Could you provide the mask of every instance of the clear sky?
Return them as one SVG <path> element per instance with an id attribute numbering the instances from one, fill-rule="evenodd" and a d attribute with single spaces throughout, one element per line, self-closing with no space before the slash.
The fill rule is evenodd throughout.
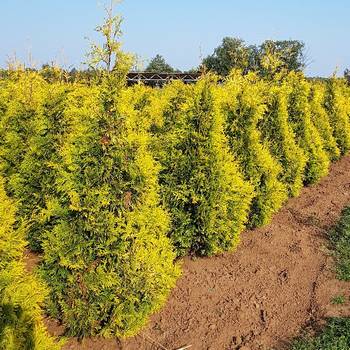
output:
<path id="1" fill-rule="evenodd" d="M 197 66 L 201 57 L 211 54 L 214 48 L 219 45 L 224 36 L 240 37 L 250 44 L 258 44 L 267 39 L 297 39 L 306 42 L 308 58 L 311 62 L 307 70 L 308 75 L 328 76 L 338 67 L 339 74 L 350 65 L 350 48 L 349 44 L 350 28 L 350 0 L 196 0 L 124 0 L 118 11 L 123 15 L 124 49 L 137 54 L 145 62 L 158 53 L 164 56 L 169 63 L 176 68 L 184 70 Z M 93 29 L 103 20 L 103 0 L 0 0 L 0 66 L 4 66 L 8 56 L 15 53 L 19 59 L 25 60 L 31 52 L 35 62 L 39 64 L 54 60 L 67 66 L 80 65 L 88 48 L 86 37 L 96 39 Z"/>

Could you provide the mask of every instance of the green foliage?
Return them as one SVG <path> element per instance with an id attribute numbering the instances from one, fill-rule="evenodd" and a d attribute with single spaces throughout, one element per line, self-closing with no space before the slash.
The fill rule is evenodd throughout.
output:
<path id="1" fill-rule="evenodd" d="M 213 54 L 205 58 L 202 63 L 206 68 L 220 75 L 225 76 L 229 74 L 232 69 L 248 70 L 250 61 L 250 57 L 251 53 L 249 48 L 245 44 L 244 40 L 237 38 L 226 37 L 222 40 L 222 44 L 215 49 Z"/>
<path id="2" fill-rule="evenodd" d="M 161 55 L 157 54 L 149 63 L 145 70 L 147 72 L 163 73 L 165 72 L 170 73 L 174 72 L 174 68 L 169 65 Z"/>
<path id="3" fill-rule="evenodd" d="M 333 303 L 331 304 L 338 305 L 343 305 L 346 301 L 346 297 L 343 295 L 336 295 L 338 296 L 334 296 L 331 301 Z"/>
<path id="4" fill-rule="evenodd" d="M 27 273 L 25 269 L 23 254 L 26 244 L 24 238 L 25 233 L 23 224 L 15 230 L 16 210 L 14 202 L 9 199 L 5 193 L 4 182 L 0 176 L 0 350 L 52 350 L 59 349 L 60 345 L 55 343 L 53 339 L 49 337 L 41 320 L 41 306 L 47 293 L 43 285 L 32 275 Z"/>
<path id="5" fill-rule="evenodd" d="M 328 156 L 331 160 L 337 160 L 340 156 L 340 151 L 337 145 L 336 140 L 333 135 L 333 129 L 332 129 L 327 111 L 325 108 L 326 85 L 319 82 L 312 83 L 310 106 L 311 110 L 312 120 L 324 142 L 323 143 L 324 148 L 327 152 Z"/>
<path id="6" fill-rule="evenodd" d="M 69 96 L 64 114 L 66 130 L 60 151 L 61 161 L 57 178 L 57 198 L 53 198 L 49 203 L 47 215 L 56 217 L 56 223 L 44 244 L 44 258 L 43 273 L 51 289 L 51 312 L 68 326 L 68 334 L 81 337 L 98 334 L 105 336 L 129 336 L 137 332 L 151 314 L 163 304 L 179 273 L 179 269 L 173 262 L 175 257 L 166 234 L 169 228 L 169 217 L 159 204 L 157 176 L 159 169 L 148 150 L 150 139 L 145 123 L 139 121 L 135 107 L 128 91 L 121 91 L 115 102 L 113 111 L 105 109 L 103 88 L 77 87 Z"/>
<path id="7" fill-rule="evenodd" d="M 263 138 L 267 141 L 270 151 L 274 157 L 282 165 L 282 171 L 280 177 L 281 181 L 286 185 L 289 195 L 293 197 L 299 195 L 300 191 L 303 186 L 304 174 L 306 163 L 306 157 L 301 147 L 297 144 L 293 130 L 289 122 L 288 107 L 288 102 L 290 91 L 290 87 L 285 83 L 281 84 L 277 83 L 271 85 L 267 92 L 268 93 L 267 102 L 267 107 L 265 115 L 260 124 Z"/>
<path id="8" fill-rule="evenodd" d="M 328 81 L 327 87 L 328 91 L 327 92 L 326 107 L 328 111 L 330 118 L 330 122 L 333 129 L 335 139 L 342 154 L 345 154 L 350 148 L 350 127 L 349 108 L 350 102 L 348 94 L 344 93 L 344 90 L 348 89 L 345 85 L 345 80 L 334 77 Z"/>
<path id="9" fill-rule="evenodd" d="M 312 116 L 311 107 L 309 102 L 310 90 L 310 83 L 300 74 L 292 72 L 288 75 L 287 80 L 292 89 L 289 101 L 289 119 L 298 143 L 304 151 L 307 157 L 307 161 L 305 175 L 305 184 L 312 184 L 318 181 L 328 173 L 330 162 L 326 151 L 324 148 L 324 143 L 317 129 L 312 121 Z"/>
<path id="10" fill-rule="evenodd" d="M 350 318 L 334 318 L 328 320 L 327 326 L 322 333 L 321 333 L 314 338 L 308 337 L 299 340 L 294 343 L 291 349 L 294 350 L 348 350 L 350 347 Z"/>
<path id="11" fill-rule="evenodd" d="M 349 85 L 350 81 L 350 71 L 347 67 L 347 69 L 345 69 L 344 73 L 344 77 Z"/>
<path id="12" fill-rule="evenodd" d="M 270 221 L 272 216 L 282 205 L 287 198 L 287 188 L 279 179 L 282 173 L 282 167 L 272 156 L 266 143 L 259 129 L 259 123 L 264 117 L 266 110 L 266 106 L 264 96 L 264 83 L 258 80 L 254 74 L 250 74 L 246 77 L 242 77 L 239 72 L 233 72 L 228 79 L 224 87 L 224 95 L 222 108 L 226 116 L 227 122 L 227 133 L 231 149 L 240 163 L 244 176 L 255 186 L 255 196 L 252 203 L 250 217 L 250 226 L 258 226 L 266 224 Z"/>
<path id="13" fill-rule="evenodd" d="M 214 53 L 203 59 L 202 64 L 208 69 L 222 76 L 228 76 L 232 69 L 237 69 L 242 71 L 243 73 L 254 72 L 258 73 L 261 77 L 271 78 L 277 73 L 284 71 L 288 72 L 293 71 L 301 71 L 305 68 L 306 60 L 304 50 L 305 46 L 303 42 L 296 40 L 277 40 L 279 41 L 268 40 L 264 41 L 260 46 L 254 45 L 247 46 L 243 40 L 239 38 L 225 37 L 222 41 L 221 45 L 214 49 Z"/>
<path id="14" fill-rule="evenodd" d="M 338 277 L 343 280 L 350 281 L 350 207 L 348 207 L 343 210 L 341 218 L 337 225 L 330 233 L 330 239 L 333 246 L 335 252 L 335 256 L 337 260 L 337 265 Z"/>
<path id="15" fill-rule="evenodd" d="M 194 86 L 186 87 L 181 84 L 173 83 L 164 89 L 164 132 L 162 141 L 163 149 L 161 156 L 162 171 L 160 177 L 163 198 L 172 215 L 173 221 L 171 237 L 180 255 L 192 252 L 209 255 L 232 249 L 237 245 L 239 234 L 242 230 L 246 221 L 252 194 L 252 186 L 243 180 L 234 158 L 230 151 L 224 131 L 225 127 L 225 121 L 219 109 L 215 95 L 215 87 L 209 76 Z"/>
<path id="16" fill-rule="evenodd" d="M 299 71 L 303 71 L 306 65 L 305 44 L 298 40 L 265 40 L 261 45 L 259 49 L 260 62 L 261 68 L 261 72 L 262 76 L 268 76 L 271 72 L 266 65 L 263 64 L 264 61 L 270 57 L 276 57 L 280 63 L 274 73 L 278 73 L 284 70 L 288 72 L 293 71 L 297 72 Z"/>

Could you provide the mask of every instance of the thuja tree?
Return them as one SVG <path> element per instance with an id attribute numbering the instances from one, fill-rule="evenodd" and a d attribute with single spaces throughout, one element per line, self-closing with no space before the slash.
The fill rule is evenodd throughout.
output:
<path id="1" fill-rule="evenodd" d="M 157 110 L 159 99 L 159 95 L 160 89 L 155 89 L 141 84 L 137 84 L 122 91 L 123 104 L 130 106 L 129 112 L 136 113 L 135 121 L 139 124 L 143 126 L 146 130 L 150 130 L 153 134 L 154 131 L 162 122 L 161 114 Z M 153 146 L 153 139 L 150 146 Z M 154 135 L 152 134 L 152 138 Z"/>
<path id="2" fill-rule="evenodd" d="M 8 88 L 11 98 L 6 111 L 0 122 L 0 132 L 3 137 L 0 143 L 0 157 L 2 161 L 2 171 L 6 179 L 6 188 L 9 194 L 18 200 L 18 215 L 28 222 L 28 238 L 32 249 L 39 250 L 43 234 L 47 225 L 41 219 L 41 212 L 45 205 L 45 200 L 53 191 L 54 175 L 55 169 L 54 165 L 57 154 L 59 134 L 61 133 L 61 118 L 67 90 L 67 86 L 59 83 L 48 84 L 35 72 L 21 72 L 16 79 L 10 82 Z"/>
<path id="3" fill-rule="evenodd" d="M 5 192 L 4 181 L 0 176 L 0 349 L 3 350 L 58 350 L 61 345 L 55 343 L 53 339 L 48 334 L 42 322 L 41 317 L 42 312 L 40 306 L 42 304 L 47 293 L 45 287 L 32 274 L 28 274 L 25 268 L 24 258 L 25 240 L 25 228 L 21 224 L 16 230 L 16 207 L 14 202 L 8 198 Z"/>
<path id="4" fill-rule="evenodd" d="M 170 151 L 174 150 L 172 145 L 178 142 L 178 138 L 177 131 L 184 127 L 186 117 L 183 108 L 192 91 L 191 87 L 178 80 L 174 80 L 161 89 L 152 89 L 153 92 L 149 100 L 149 105 L 144 109 L 143 113 L 148 116 L 149 120 L 153 121 L 151 128 L 153 135 L 153 141 L 152 148 L 154 156 L 158 159 L 162 165 L 161 178 L 168 167 L 167 159 Z"/>
<path id="5" fill-rule="evenodd" d="M 324 142 L 323 143 L 324 148 L 326 151 L 330 160 L 337 160 L 340 156 L 340 151 L 337 145 L 337 141 L 333 135 L 334 131 L 331 125 L 329 116 L 325 107 L 326 97 L 326 88 L 325 84 L 318 82 L 312 83 L 310 100 L 310 104 L 312 120 Z"/>
<path id="6" fill-rule="evenodd" d="M 239 72 L 233 72 L 227 80 L 223 89 L 222 109 L 226 116 L 227 126 L 226 130 L 231 148 L 239 161 L 245 177 L 254 185 L 255 191 L 255 196 L 252 202 L 249 226 L 258 226 L 266 224 L 270 221 L 272 216 L 282 205 L 287 198 L 288 193 L 287 188 L 280 179 L 283 169 L 276 159 L 273 158 L 266 143 L 263 139 L 259 126 L 259 122 L 263 119 L 266 108 L 264 97 L 264 84 L 253 73 L 243 78 Z"/>
<path id="7" fill-rule="evenodd" d="M 8 102 L 4 113 L 0 121 L 0 161 L 0 171 L 5 175 L 6 185 L 10 194 L 13 195 L 14 190 L 11 184 L 12 180 L 16 178 L 17 170 L 18 166 L 21 162 L 27 149 L 27 141 L 31 131 L 28 126 L 39 111 L 42 106 L 42 99 L 44 91 L 43 84 L 44 82 L 34 73 L 19 72 L 18 76 L 7 84 L 7 92 L 11 97 Z"/>
<path id="8" fill-rule="evenodd" d="M 45 86 L 45 95 L 40 108 L 35 115 L 27 124 L 27 128 L 31 128 L 26 144 L 26 151 L 21 161 L 17 167 L 17 172 L 11 181 L 14 197 L 20 199 L 19 214 L 29 221 L 28 238 L 31 248 L 35 250 L 41 250 L 41 244 L 42 240 L 45 236 L 45 231 L 50 227 L 50 223 L 42 219 L 42 211 L 45 209 L 46 201 L 55 191 L 54 183 L 60 136 L 62 132 L 62 115 L 67 94 L 68 87 L 63 84 L 56 83 Z"/>
<path id="9" fill-rule="evenodd" d="M 310 85 L 303 76 L 302 74 L 292 72 L 287 76 L 287 83 L 291 85 L 292 90 L 289 99 L 289 120 L 292 126 L 298 142 L 304 151 L 307 157 L 307 162 L 305 172 L 305 184 L 311 184 L 316 182 L 324 176 L 327 175 L 330 163 L 326 150 L 324 148 L 324 142 L 312 120 L 312 116 L 311 107 L 309 102 L 310 90 Z"/>
<path id="10" fill-rule="evenodd" d="M 346 84 L 344 79 L 339 79 L 333 76 L 327 83 L 327 87 L 326 106 L 329 116 L 331 125 L 333 129 L 335 139 L 340 150 L 343 155 L 350 149 L 350 132 L 349 107 L 350 103 L 349 99 L 349 95 L 344 94 L 345 84 Z"/>
<path id="11" fill-rule="evenodd" d="M 247 220 L 248 212 L 252 196 L 252 186 L 244 180 L 229 147 L 224 131 L 225 124 L 223 116 L 220 112 L 215 95 L 215 83 L 211 77 L 206 77 L 195 85 L 188 87 L 172 85 L 163 91 L 168 100 L 168 106 L 163 110 L 164 116 L 163 152 L 161 156 L 162 170 L 160 176 L 163 198 L 172 215 L 172 227 L 170 235 L 179 255 L 191 252 L 203 255 L 210 255 L 235 248 L 239 240 L 239 234 L 242 230 Z M 175 93 L 174 86 L 178 89 L 182 93 Z"/>
<path id="12" fill-rule="evenodd" d="M 7 94 L 11 96 L 6 106 L 6 109 L 0 120 L 0 172 L 4 176 L 7 193 L 18 200 L 18 215 L 27 220 L 30 218 L 33 209 L 26 200 L 32 201 L 32 194 L 30 190 L 27 196 L 22 196 L 25 190 L 24 187 L 32 186 L 33 189 L 39 185 L 35 182 L 26 182 L 22 175 L 22 166 L 26 153 L 32 151 L 28 146 L 28 141 L 33 134 L 37 132 L 35 124 L 37 116 L 42 114 L 43 108 L 43 100 L 45 93 L 45 82 L 35 73 L 18 70 L 11 75 L 6 88 Z M 32 176 L 37 175 L 33 172 Z M 30 226 L 28 231 L 30 233 Z"/>
<path id="13" fill-rule="evenodd" d="M 44 253 L 43 273 L 51 289 L 51 301 L 49 308 L 53 315 L 65 323 L 68 334 L 80 337 L 98 335 L 107 337 L 132 335 L 144 325 L 148 317 L 164 303 L 179 274 L 179 268 L 174 262 L 175 257 L 170 241 L 166 235 L 169 229 L 169 216 L 160 204 L 158 178 L 159 167 L 149 151 L 151 140 L 147 124 L 138 121 L 139 114 L 127 91 L 123 89 L 120 68 L 126 66 L 116 46 L 112 52 L 117 54 L 116 61 L 112 69 L 101 73 L 101 85 L 89 87 L 80 86 L 69 94 L 64 114 L 66 129 L 60 150 L 60 162 L 56 182 L 57 194 L 48 204 L 47 217 L 55 217 L 55 224 L 43 243 Z"/>
<path id="14" fill-rule="evenodd" d="M 81 88 L 69 95 L 69 105 L 65 112 L 69 127 L 61 151 L 62 162 L 57 179 L 59 199 L 51 203 L 52 214 L 60 217 L 44 244 L 45 259 L 44 266 L 45 274 L 52 291 L 52 312 L 66 323 L 70 334 L 80 336 L 99 334 L 106 336 L 125 336 L 133 334 L 142 326 L 149 315 L 162 305 L 178 274 L 170 242 L 166 236 L 169 226 L 168 215 L 159 204 L 157 179 L 158 167 L 148 151 L 149 136 L 139 123 L 134 112 L 127 113 L 129 106 L 122 106 L 112 113 L 104 111 L 99 89 Z"/>
<path id="15" fill-rule="evenodd" d="M 267 90 L 267 107 L 263 118 L 260 123 L 260 129 L 262 133 L 262 137 L 268 142 L 269 148 L 273 156 L 282 165 L 282 171 L 280 175 L 280 179 L 287 186 L 289 196 L 297 196 L 303 186 L 304 174 L 306 163 L 306 157 L 301 147 L 297 144 L 293 130 L 288 119 L 288 100 L 290 89 L 287 84 L 280 84 L 277 80 L 276 83 L 272 83 Z"/>

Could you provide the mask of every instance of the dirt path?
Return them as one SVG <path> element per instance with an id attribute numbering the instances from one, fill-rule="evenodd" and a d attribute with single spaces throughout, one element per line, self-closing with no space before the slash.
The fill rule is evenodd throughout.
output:
<path id="1" fill-rule="evenodd" d="M 340 306 L 332 305 L 331 298 L 341 294 L 346 295 L 348 301 L 350 294 L 350 284 L 339 282 L 334 277 L 332 260 L 326 253 L 325 231 L 336 222 L 343 207 L 350 202 L 350 155 L 333 165 L 329 176 L 315 186 L 304 189 L 300 197 L 291 199 L 268 226 L 243 233 L 241 244 L 236 252 L 215 257 L 192 260 L 186 257 L 183 266 L 184 272 L 166 305 L 161 312 L 153 316 L 149 324 L 141 334 L 118 345 L 115 341 L 88 340 L 79 345 L 73 340 L 66 345 L 65 349 L 84 350 L 88 349 L 105 350 L 115 349 L 130 350 L 174 350 L 186 345 L 192 345 L 191 350 L 233 350 L 283 349 L 287 341 L 298 334 L 302 328 L 319 321 L 325 316 L 350 315 L 350 303 Z"/>

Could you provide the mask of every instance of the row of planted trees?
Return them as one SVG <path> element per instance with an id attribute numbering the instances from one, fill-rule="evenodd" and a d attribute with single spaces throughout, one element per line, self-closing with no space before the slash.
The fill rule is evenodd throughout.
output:
<path id="1" fill-rule="evenodd" d="M 30 287 L 31 283 L 39 285 L 44 281 L 49 292 L 46 302 L 46 312 L 65 323 L 68 335 L 83 337 L 92 335 L 115 336 L 129 336 L 137 332 L 151 314 L 163 305 L 181 270 L 175 258 L 187 254 L 210 255 L 235 249 L 243 228 L 266 225 L 289 197 L 299 195 L 302 186 L 315 183 L 327 174 L 330 164 L 350 149 L 350 92 L 344 81 L 334 78 L 324 82 L 310 82 L 300 74 L 276 75 L 273 80 L 265 81 L 253 74 L 243 75 L 233 71 L 223 84 L 217 84 L 216 77 L 208 74 L 193 86 L 174 81 L 162 89 L 152 89 L 141 85 L 125 88 L 118 74 L 104 73 L 97 84 L 46 82 L 38 73 L 16 70 L 0 83 L 0 147 L 1 201 L 0 205 L 1 237 L 0 307 L 8 313 L 0 315 L 0 342 L 12 337 L 17 343 L 29 337 L 21 336 L 16 340 L 13 331 L 25 321 L 30 333 L 46 336 L 39 318 L 45 287 Z M 32 249 L 41 252 L 43 258 L 36 276 L 26 275 L 23 263 L 24 234 Z M 11 290 L 21 283 L 21 290 L 38 294 L 29 305 Z M 7 264 L 13 264 L 14 270 L 9 269 Z"/>

